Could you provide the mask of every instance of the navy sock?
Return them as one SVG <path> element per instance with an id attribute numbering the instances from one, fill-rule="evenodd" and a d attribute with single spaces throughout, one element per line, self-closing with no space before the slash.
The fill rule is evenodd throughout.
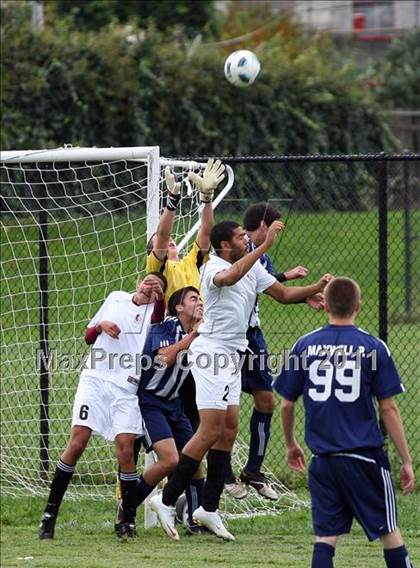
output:
<path id="1" fill-rule="evenodd" d="M 406 547 L 403 545 L 397 548 L 389 549 L 384 549 L 384 555 L 387 568 L 414 568 L 410 561 Z"/>
<path id="2" fill-rule="evenodd" d="M 314 543 L 311 568 L 333 568 L 333 559 L 335 552 L 335 548 L 329 544 L 321 542 Z"/>
<path id="3" fill-rule="evenodd" d="M 190 524 L 193 524 L 193 520 L 192 515 L 195 510 L 200 507 L 202 503 L 204 484 L 205 480 L 203 478 L 199 479 L 192 479 L 190 485 L 186 488 L 185 492 L 188 505 L 188 520 Z"/>
<path id="4" fill-rule="evenodd" d="M 270 435 L 270 430 L 272 414 L 263 413 L 254 408 L 250 423 L 250 434 L 251 432 L 250 442 L 249 457 L 245 469 L 252 472 L 259 472 L 261 469 Z"/>
<path id="5" fill-rule="evenodd" d="M 59 460 L 57 464 L 54 476 L 51 485 L 47 505 L 45 511 L 52 514 L 57 515 L 63 498 L 75 470 L 75 465 L 70 465 Z"/>

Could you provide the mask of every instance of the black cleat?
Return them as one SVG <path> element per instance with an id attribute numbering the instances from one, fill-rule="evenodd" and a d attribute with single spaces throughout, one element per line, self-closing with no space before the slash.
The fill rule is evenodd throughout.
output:
<path id="1" fill-rule="evenodd" d="M 38 533 L 41 540 L 46 539 L 54 539 L 54 533 L 57 516 L 51 513 L 45 512 L 42 517 L 41 520 Z"/>
<path id="2" fill-rule="evenodd" d="M 132 540 L 136 539 L 137 536 L 136 527 L 135 523 L 118 523 L 120 524 L 115 524 L 115 531 L 118 537 L 123 540 Z"/>

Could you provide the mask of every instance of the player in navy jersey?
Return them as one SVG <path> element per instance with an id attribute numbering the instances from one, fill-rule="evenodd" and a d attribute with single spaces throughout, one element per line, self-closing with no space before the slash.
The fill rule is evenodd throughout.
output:
<path id="1" fill-rule="evenodd" d="M 230 465 L 225 484 L 225 490 L 232 496 L 239 499 L 244 498 L 247 493 L 246 485 L 253 487 L 259 494 L 268 499 L 275 500 L 279 497 L 270 485 L 261 469 L 264 459 L 270 435 L 271 422 L 275 405 L 275 398 L 272 391 L 272 377 L 268 363 L 268 348 L 260 325 L 258 301 L 250 318 L 247 334 L 248 344 L 247 353 L 248 357 L 243 366 L 241 374 L 242 384 L 242 391 L 252 395 L 254 400 L 254 407 L 250 422 L 250 439 L 248 460 L 241 472 L 239 481 L 235 476 Z M 280 211 L 272 205 L 266 202 L 261 202 L 252 205 L 244 212 L 243 225 L 249 238 L 248 249 L 250 253 L 264 241 L 270 224 L 281 217 Z M 308 269 L 302 266 L 297 266 L 285 272 L 276 272 L 268 254 L 263 254 L 260 258 L 260 262 L 269 274 L 273 275 L 279 282 L 305 278 L 309 273 Z M 322 305 L 320 296 L 307 298 L 306 302 L 315 309 L 320 309 Z M 253 358 L 251 363 L 251 358 L 254 354 L 258 354 L 259 358 Z"/>
<path id="2" fill-rule="evenodd" d="M 313 525 L 316 538 L 312 559 L 312 568 L 332 568 L 337 536 L 350 532 L 353 517 L 360 523 L 369 540 L 380 539 L 383 545 L 385 561 L 388 568 L 410 568 L 412 565 L 397 525 L 396 503 L 388 459 L 383 449 L 384 438 L 378 423 L 376 408 L 378 402 L 380 417 L 403 462 L 400 471 L 401 486 L 404 496 L 415 489 L 415 477 L 400 415 L 393 396 L 405 391 L 388 348 L 384 342 L 355 326 L 354 321 L 360 307 L 360 289 L 355 281 L 342 277 L 330 282 L 325 290 L 325 306 L 330 324 L 304 336 L 297 341 L 281 373 L 275 382 L 274 388 L 282 397 L 281 416 L 287 449 L 288 467 L 300 472 L 305 472 L 305 456 L 294 436 L 294 405 L 299 396 L 303 396 L 305 411 L 305 440 L 313 455 L 309 468 L 309 487 L 311 495 Z"/>
<path id="3" fill-rule="evenodd" d="M 148 451 L 153 450 L 159 459 L 145 470 L 139 480 L 139 497 L 137 505 L 145 499 L 163 478 L 171 474 L 178 462 L 178 454 L 193 435 L 192 425 L 186 415 L 179 395 L 179 391 L 189 372 L 185 353 L 194 338 L 198 335 L 196 329 L 203 316 L 203 304 L 198 291 L 195 287 L 189 286 L 176 291 L 168 301 L 168 316 L 162 323 L 152 326 L 145 343 L 143 354 L 143 366 L 146 370 L 142 372 L 138 393 L 145 430 L 146 447 Z M 194 534 L 201 531 L 192 519 L 192 512 L 200 506 L 204 483 L 204 476 L 200 467 L 186 490 L 188 510 L 187 534 Z"/>

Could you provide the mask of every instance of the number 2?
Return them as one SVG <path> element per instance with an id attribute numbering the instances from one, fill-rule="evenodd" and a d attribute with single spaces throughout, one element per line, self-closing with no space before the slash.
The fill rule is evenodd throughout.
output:
<path id="1" fill-rule="evenodd" d="M 228 384 L 227 386 L 226 384 L 224 391 L 224 396 L 222 398 L 223 401 L 228 402 L 229 388 Z"/>
<path id="2" fill-rule="evenodd" d="M 340 402 L 353 402 L 359 398 L 361 385 L 361 370 L 357 365 L 355 360 L 347 360 L 344 366 L 340 367 L 336 367 L 330 362 L 323 360 L 319 361 L 314 361 L 309 368 L 309 377 L 312 383 L 318 387 L 323 387 L 323 391 L 315 388 L 308 388 L 308 396 L 313 400 L 317 402 L 324 402 L 332 395 L 332 382 L 335 369 L 335 378 L 341 387 L 350 387 L 349 391 L 345 393 L 344 388 L 335 387 L 334 391 L 334 395 Z"/>

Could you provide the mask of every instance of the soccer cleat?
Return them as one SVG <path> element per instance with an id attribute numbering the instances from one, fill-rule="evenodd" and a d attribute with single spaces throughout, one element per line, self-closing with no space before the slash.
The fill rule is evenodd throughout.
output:
<path id="1" fill-rule="evenodd" d="M 218 512 L 209 512 L 205 510 L 200 506 L 193 514 L 193 519 L 196 524 L 206 528 L 220 538 L 230 541 L 234 541 L 235 537 L 226 529 Z"/>
<path id="2" fill-rule="evenodd" d="M 240 480 L 244 483 L 252 487 L 262 496 L 268 499 L 273 501 L 278 499 L 278 495 L 270 485 L 265 475 L 261 472 L 251 472 L 245 469 L 243 469 L 240 475 Z"/>
<path id="3" fill-rule="evenodd" d="M 224 488 L 227 494 L 234 498 L 239 500 L 245 498 L 247 495 L 248 491 L 244 483 L 242 483 L 239 479 L 235 479 L 232 483 L 225 483 Z"/>
<path id="4" fill-rule="evenodd" d="M 45 512 L 42 517 L 40 522 L 38 534 L 40 539 L 54 539 L 54 533 L 57 516 L 51 513 Z"/>
<path id="5" fill-rule="evenodd" d="M 115 531 L 118 537 L 119 538 L 123 540 L 132 540 L 136 539 L 137 535 L 136 531 L 136 527 L 135 523 L 118 523 L 120 524 L 115 524 Z"/>
<path id="6" fill-rule="evenodd" d="M 179 535 L 175 527 L 175 507 L 171 506 L 166 506 L 162 501 L 162 494 L 153 496 L 150 500 L 150 505 L 151 509 L 155 512 L 162 527 L 164 531 L 172 540 L 177 541 L 179 540 Z"/>
<path id="7" fill-rule="evenodd" d="M 180 524 L 184 524 L 186 525 L 188 517 L 188 505 L 186 495 L 182 494 L 177 500 L 175 506 L 175 519 L 176 523 Z"/>

